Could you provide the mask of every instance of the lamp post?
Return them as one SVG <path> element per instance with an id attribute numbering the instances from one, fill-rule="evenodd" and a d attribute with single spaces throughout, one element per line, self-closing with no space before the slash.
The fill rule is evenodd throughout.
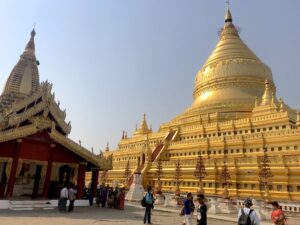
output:
<path id="1" fill-rule="evenodd" d="M 200 194 L 204 194 L 203 184 L 203 180 L 206 176 L 206 171 L 202 156 L 201 155 L 201 151 L 200 153 L 199 151 L 198 156 L 196 163 L 194 175 L 197 179 L 198 177 L 199 183 L 199 187 L 197 191 L 198 196 Z"/>
<path id="2" fill-rule="evenodd" d="M 224 159 L 222 169 L 220 176 L 221 183 L 224 189 L 223 194 L 224 198 L 227 199 L 229 198 L 229 194 L 228 187 L 231 183 L 231 177 L 228 169 L 227 162 L 227 158 L 225 155 Z"/>
<path id="3" fill-rule="evenodd" d="M 124 181 L 124 185 L 127 190 L 128 187 L 128 183 L 130 178 L 131 172 L 130 167 L 130 163 L 128 159 L 125 169 L 124 174 L 124 179 L 125 177 Z"/>
<path id="4" fill-rule="evenodd" d="M 156 190 L 156 194 L 161 194 L 161 177 L 163 173 L 162 170 L 162 163 L 161 159 L 158 159 L 156 166 L 156 170 L 157 182 Z"/>
<path id="5" fill-rule="evenodd" d="M 264 188 L 265 192 L 263 196 L 265 201 L 268 202 L 270 197 L 269 190 L 270 179 L 272 176 L 271 170 L 269 165 L 270 161 L 268 156 L 267 153 L 267 148 L 264 148 L 263 156 L 262 157 L 260 163 L 260 167 L 259 176 L 260 184 L 264 186 Z"/>
<path id="6" fill-rule="evenodd" d="M 181 180 L 182 172 L 180 159 L 178 157 L 178 159 L 175 163 L 175 169 L 174 180 L 176 187 L 175 194 L 176 196 L 180 196 L 180 188 Z"/>

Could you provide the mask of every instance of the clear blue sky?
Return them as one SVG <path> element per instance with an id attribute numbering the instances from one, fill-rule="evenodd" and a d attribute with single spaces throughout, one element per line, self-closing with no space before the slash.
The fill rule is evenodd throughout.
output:
<path id="1" fill-rule="evenodd" d="M 90 149 L 94 147 L 95 151 L 105 148 L 107 140 L 111 143 L 112 148 L 116 147 L 124 129 L 131 135 L 136 123 L 140 123 L 143 113 L 146 112 L 148 121 L 156 131 L 160 124 L 168 121 L 183 111 L 192 101 L 193 84 L 195 75 L 218 41 L 217 29 L 222 28 L 226 6 L 225 0 L 23 0 L 0 0 L 0 25 L 1 29 L 0 54 L 0 85 L 2 89 L 11 70 L 18 60 L 28 40 L 32 26 L 36 21 L 36 55 L 41 63 L 39 67 L 41 81 L 48 80 L 53 83 L 53 89 L 63 108 L 67 108 L 67 119 L 71 120 L 73 128 L 70 137 L 77 141 L 81 139 L 83 145 Z M 300 108 L 299 93 L 300 75 L 299 67 L 300 63 L 300 0 L 283 1 L 279 0 L 231 0 L 231 9 L 235 24 L 241 28 L 241 36 L 246 43 L 272 70 L 277 89 L 277 95 L 294 108 Z"/>

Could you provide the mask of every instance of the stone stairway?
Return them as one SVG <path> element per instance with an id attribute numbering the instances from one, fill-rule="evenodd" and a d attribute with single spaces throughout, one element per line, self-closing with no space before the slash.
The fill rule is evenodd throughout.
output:
<path id="1" fill-rule="evenodd" d="M 14 210 L 30 210 L 39 209 L 50 210 L 55 208 L 55 205 L 48 200 L 13 200 L 9 201 L 9 209 Z"/>

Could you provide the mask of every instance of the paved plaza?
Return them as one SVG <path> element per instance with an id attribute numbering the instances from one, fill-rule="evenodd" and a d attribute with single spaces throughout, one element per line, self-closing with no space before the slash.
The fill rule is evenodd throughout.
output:
<path id="1" fill-rule="evenodd" d="M 115 209 L 103 208 L 94 207 L 77 207 L 73 213 L 60 213 L 55 210 L 44 210 L 22 211 L 0 210 L 0 224 L 11 225 L 101 225 L 134 225 L 143 224 L 143 217 L 144 209 L 139 207 L 127 206 L 125 210 L 123 211 Z M 183 218 L 179 216 L 176 210 L 171 210 L 171 212 L 158 210 L 154 210 L 152 216 L 153 214 L 152 225 L 181 225 Z M 236 225 L 235 218 L 236 215 L 218 215 L 220 219 L 208 218 L 208 225 Z M 289 225 L 297 225 L 300 217 L 294 216 L 289 218 Z M 269 222 L 263 222 L 262 225 L 272 224 Z M 229 219 L 233 221 L 225 221 Z M 224 220 L 225 216 L 228 219 Z"/>
<path id="2" fill-rule="evenodd" d="M 143 216 L 144 210 L 136 207 L 128 207 L 123 211 L 114 209 L 91 207 L 77 207 L 73 213 L 59 213 L 55 210 L 50 210 L 46 211 L 42 210 L 26 211 L 22 211 L 0 210 L 0 224 L 11 225 L 101 225 L 134 225 L 143 224 Z M 175 213 L 158 211 L 153 210 L 153 225 L 181 225 L 182 218 Z M 236 223 L 212 219 L 209 219 L 209 224 L 218 225 L 232 225 Z"/>

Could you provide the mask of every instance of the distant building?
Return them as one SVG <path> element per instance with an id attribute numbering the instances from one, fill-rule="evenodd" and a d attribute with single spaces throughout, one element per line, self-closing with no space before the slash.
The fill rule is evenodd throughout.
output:
<path id="1" fill-rule="evenodd" d="M 108 181 L 112 182 L 116 180 L 124 182 L 124 169 L 129 161 L 131 172 L 141 172 L 144 185 L 157 185 L 158 180 L 156 173 L 158 159 L 162 161 L 162 172 L 160 179 L 162 191 L 176 191 L 176 183 L 174 179 L 175 165 L 179 158 L 182 172 L 180 186 L 182 192 L 197 192 L 199 185 L 198 179 L 194 174 L 197 162 L 198 154 L 202 156 L 206 172 L 202 185 L 206 195 L 219 196 L 224 196 L 224 184 L 222 175 L 227 174 L 228 197 L 242 197 L 269 198 L 281 200 L 300 200 L 300 116 L 298 111 L 290 107 L 276 97 L 276 89 L 270 68 L 261 61 L 246 45 L 241 39 L 233 21 L 229 8 L 226 13 L 224 26 L 220 33 L 220 39 L 217 45 L 195 78 L 195 82 L 193 94 L 193 104 L 182 113 L 169 122 L 162 124 L 157 133 L 148 128 L 145 116 L 140 126 L 134 133 L 132 137 L 123 134 L 116 150 L 109 153 L 113 158 L 113 169 L 108 172 Z M 263 158 L 267 163 L 263 164 Z"/>
<path id="2" fill-rule="evenodd" d="M 59 103 L 55 101 L 54 93 L 51 92 L 53 85 L 46 81 L 41 83 L 39 81 L 38 61 L 35 56 L 35 42 L 34 44 L 35 31 L 31 31 L 31 38 L 19 60 L 9 76 L 2 94 L 0 97 L 0 198 L 21 197 L 19 196 L 38 197 L 40 196 L 52 198 L 56 198 L 63 183 L 67 183 L 72 182 L 76 184 L 78 189 L 78 199 L 83 196 L 85 176 L 85 172 L 93 170 L 93 179 L 92 188 L 96 190 L 98 171 L 101 166 L 101 162 L 93 154 L 83 147 L 67 137 L 71 130 L 71 123 L 65 122 L 66 112 L 60 109 Z"/>

